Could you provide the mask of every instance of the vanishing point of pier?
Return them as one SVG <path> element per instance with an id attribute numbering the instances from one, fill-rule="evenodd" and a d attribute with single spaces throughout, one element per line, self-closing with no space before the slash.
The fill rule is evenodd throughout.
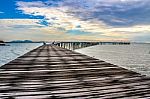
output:
<path id="1" fill-rule="evenodd" d="M 14 60 L 7 64 L 0 67 L 0 99 L 150 99 L 150 78 L 140 74 L 106 62 L 66 49 L 60 47 L 55 45 L 44 45 L 37 48 Z"/>

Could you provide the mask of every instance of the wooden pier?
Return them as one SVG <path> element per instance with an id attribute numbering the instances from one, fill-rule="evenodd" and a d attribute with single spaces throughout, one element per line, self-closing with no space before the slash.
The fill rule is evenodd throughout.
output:
<path id="1" fill-rule="evenodd" d="M 150 99 L 150 78 L 126 69 L 120 67 L 85 55 L 66 49 L 57 46 L 51 45 L 45 45 L 33 50 L 20 57 L 1 67 L 0 68 L 0 99 Z"/>
<path id="2" fill-rule="evenodd" d="M 60 47 L 67 49 L 73 50 L 86 47 L 97 45 L 128 45 L 131 43 L 129 42 L 55 42 L 54 44 Z"/>
<path id="3" fill-rule="evenodd" d="M 98 42 L 59 42 L 54 45 L 56 45 L 63 48 L 73 50 L 77 49 L 91 46 L 97 45 L 101 44 Z"/>

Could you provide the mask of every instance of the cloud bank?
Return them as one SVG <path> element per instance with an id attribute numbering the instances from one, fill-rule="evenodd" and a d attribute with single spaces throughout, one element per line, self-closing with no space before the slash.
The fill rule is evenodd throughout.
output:
<path id="1" fill-rule="evenodd" d="M 55 39 L 68 40 L 118 40 L 141 41 L 140 37 L 144 38 L 146 36 L 150 36 L 150 0 L 43 0 L 45 1 L 40 0 L 38 1 L 33 1 L 29 2 L 21 1 L 16 2 L 17 7 L 16 9 L 24 14 L 32 16 L 41 16 L 45 18 L 41 19 L 33 19 L 31 23 L 33 23 L 25 26 L 16 26 L 16 25 L 12 28 L 17 28 L 21 29 L 23 27 L 27 28 L 32 32 L 36 31 L 34 30 L 38 30 L 44 35 L 49 35 L 49 39 L 50 39 L 54 38 L 50 36 L 55 36 Z M 142 41 L 144 41 L 150 42 L 150 40 L 147 39 Z M 44 40 L 48 40 L 48 38 Z M 30 23 L 29 21 L 26 22 Z M 22 24 L 21 21 L 20 24 Z M 14 20 L 17 21 L 19 20 Z M 1 25 L 1 20 L 0 23 Z"/>

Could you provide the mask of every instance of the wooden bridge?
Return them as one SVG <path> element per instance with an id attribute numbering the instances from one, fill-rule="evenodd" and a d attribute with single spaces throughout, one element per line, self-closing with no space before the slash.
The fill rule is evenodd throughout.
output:
<path id="1" fill-rule="evenodd" d="M 0 99 L 150 99 L 150 78 L 126 69 L 117 66 L 106 62 L 101 60 L 95 59 L 91 57 L 69 50 L 57 46 L 51 45 L 45 45 L 31 51 L 20 57 L 1 67 L 0 68 Z"/>
<path id="2" fill-rule="evenodd" d="M 54 42 L 54 44 L 60 47 L 67 49 L 73 50 L 86 47 L 97 45 L 128 45 L 131 43 L 129 42 Z"/>

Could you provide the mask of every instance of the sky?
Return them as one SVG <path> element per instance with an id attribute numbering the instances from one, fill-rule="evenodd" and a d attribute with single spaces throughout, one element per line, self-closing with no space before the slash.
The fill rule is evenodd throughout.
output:
<path id="1" fill-rule="evenodd" d="M 143 42 L 150 42 L 150 0 L 0 0 L 0 40 L 10 41 L 13 40 L 22 40 L 45 41 L 58 41 L 56 40 L 63 41 L 120 41 Z"/>

